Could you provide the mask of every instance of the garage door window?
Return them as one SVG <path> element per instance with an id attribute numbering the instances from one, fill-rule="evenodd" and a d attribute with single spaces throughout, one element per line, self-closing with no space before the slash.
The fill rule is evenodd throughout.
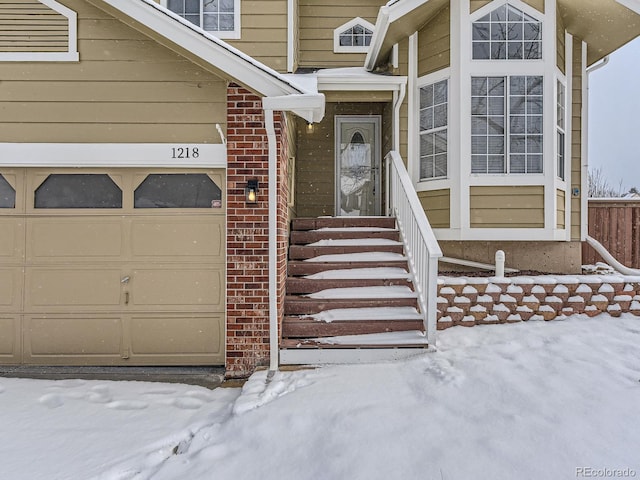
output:
<path id="1" fill-rule="evenodd" d="M 103 209 L 122 208 L 122 191 L 107 174 L 50 174 L 36 190 L 34 204 L 35 208 L 52 209 Z"/>
<path id="2" fill-rule="evenodd" d="M 0 177 L 0 208 L 15 208 L 15 198 L 16 194 L 13 188 L 1 174 Z"/>
<path id="3" fill-rule="evenodd" d="M 220 188 L 207 174 L 151 174 L 139 185 L 134 194 L 134 208 L 221 208 L 222 193 Z"/>

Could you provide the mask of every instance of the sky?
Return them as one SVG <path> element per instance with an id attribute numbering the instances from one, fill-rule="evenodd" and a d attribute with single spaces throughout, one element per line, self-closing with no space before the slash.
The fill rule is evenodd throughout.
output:
<path id="1" fill-rule="evenodd" d="M 610 186 L 618 189 L 622 180 L 622 189 L 627 192 L 630 187 L 640 187 L 640 37 L 613 53 L 608 64 L 590 74 L 589 85 L 589 161 L 590 169 L 601 168 Z"/>

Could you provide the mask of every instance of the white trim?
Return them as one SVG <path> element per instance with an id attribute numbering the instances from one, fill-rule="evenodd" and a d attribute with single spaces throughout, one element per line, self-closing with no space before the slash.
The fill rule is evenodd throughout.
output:
<path id="1" fill-rule="evenodd" d="M 520 10 L 539 21 L 544 22 L 548 13 L 546 7 L 549 5 L 545 5 L 545 13 L 541 12 L 520 0 L 494 0 L 480 8 L 474 12 L 469 14 L 469 21 L 472 23 L 503 5 L 507 4 Z M 555 3 L 554 5 L 554 12 L 555 10 Z M 544 36 L 543 41 L 544 43 Z"/>
<path id="2" fill-rule="evenodd" d="M 15 62 L 75 62 L 79 61 L 79 57 L 77 41 L 77 13 L 54 0 L 38 0 L 38 1 L 68 19 L 68 45 L 67 52 L 8 52 L 0 53 L 0 61 Z"/>
<path id="3" fill-rule="evenodd" d="M 543 171 L 545 180 L 544 197 L 544 221 L 545 229 L 552 232 L 557 230 L 557 217 L 556 168 L 557 159 L 556 142 L 557 129 L 556 112 L 557 108 L 556 85 L 557 53 L 556 6 L 556 0 L 544 0 L 545 13 L 542 20 L 542 57 L 544 64 L 543 93 Z"/>
<path id="4" fill-rule="evenodd" d="M 566 96 L 565 127 L 565 180 L 566 184 L 565 197 L 565 218 L 566 240 L 570 242 L 572 235 L 572 213 L 571 209 L 572 195 L 572 176 L 573 160 L 572 143 L 573 121 L 572 111 L 573 107 L 573 36 L 565 30 L 565 66 L 566 88 L 565 92 Z"/>
<path id="5" fill-rule="evenodd" d="M 414 186 L 415 186 L 419 178 L 419 126 L 418 122 L 419 114 L 419 97 L 417 76 L 418 64 L 418 39 L 419 33 L 415 31 L 408 39 L 408 110 L 407 139 L 407 170 Z M 401 150 L 395 149 L 399 152 Z"/>
<path id="6" fill-rule="evenodd" d="M 241 39 L 241 0 L 234 0 L 234 27 L 233 31 L 205 30 L 210 33 L 221 39 Z M 200 25 L 198 26 L 204 30 L 203 23 L 203 10 L 201 2 L 200 16 Z M 161 6 L 168 9 L 167 4 L 168 0 L 161 0 L 160 3 Z M 202 2 L 204 0 L 198 0 Z"/>
<path id="7" fill-rule="evenodd" d="M 0 166 L 23 167 L 143 167 L 226 168 L 227 164 L 227 155 L 226 146 L 222 144 L 183 144 L 177 143 L 149 144 L 57 143 L 0 143 Z M 191 153 L 194 148 L 198 149 L 198 156 L 194 159 L 192 153 L 186 158 L 186 148 Z M 172 158 L 179 155 L 185 158 Z"/>
<path id="8" fill-rule="evenodd" d="M 370 47 L 365 45 L 361 46 L 340 46 L 340 36 L 350 29 L 356 26 L 361 26 L 373 33 L 375 30 L 375 26 L 366 20 L 360 17 L 356 17 L 333 30 L 333 49 L 334 53 L 366 53 Z"/>
<path id="9" fill-rule="evenodd" d="M 588 46 L 586 42 L 582 41 L 581 64 L 582 87 L 581 116 L 581 190 L 580 194 L 581 208 L 581 241 L 586 241 L 588 234 L 588 131 L 589 97 L 588 87 L 589 77 L 587 71 L 587 50 Z"/>
<path id="10" fill-rule="evenodd" d="M 434 228 L 434 234 L 439 241 L 448 240 L 471 241 L 565 241 L 565 230 L 553 230 L 550 236 L 550 231 L 545 228 L 478 228 L 454 229 L 444 229 Z"/>
<path id="11" fill-rule="evenodd" d="M 296 41 L 296 23 L 298 22 L 297 17 L 297 0 L 288 0 L 287 5 L 287 70 L 290 74 L 294 72 L 295 65 Z"/>

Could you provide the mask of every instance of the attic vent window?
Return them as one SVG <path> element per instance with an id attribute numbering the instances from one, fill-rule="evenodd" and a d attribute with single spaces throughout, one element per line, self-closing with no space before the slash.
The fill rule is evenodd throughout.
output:
<path id="1" fill-rule="evenodd" d="M 166 0 L 166 7 L 173 12 L 179 15 L 195 25 L 213 33 L 222 38 L 239 38 L 240 26 L 239 22 L 240 18 L 240 9 L 239 0 Z"/>
<path id="2" fill-rule="evenodd" d="M 510 5 L 506 4 L 493 10 L 473 23 L 473 29 L 472 47 L 473 59 L 480 60 L 486 59 L 497 60 L 529 60 L 542 58 L 542 23 L 531 16 Z"/>
<path id="3" fill-rule="evenodd" d="M 367 21 L 358 17 L 343 25 L 334 30 L 334 53 L 366 53 L 371 42 L 373 34 L 374 25 Z"/>

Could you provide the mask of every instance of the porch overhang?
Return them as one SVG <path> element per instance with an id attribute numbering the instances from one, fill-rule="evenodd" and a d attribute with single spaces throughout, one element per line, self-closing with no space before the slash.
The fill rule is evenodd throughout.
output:
<path id="1" fill-rule="evenodd" d="M 558 0 L 560 15 L 568 32 L 589 44 L 587 60 L 590 66 L 640 35 L 640 0 Z M 419 30 L 444 7 L 448 5 L 450 0 L 395 0 L 382 7 L 379 12 L 369 51 L 365 60 L 365 68 L 369 71 L 375 70 L 389 55 L 394 44 Z"/>

